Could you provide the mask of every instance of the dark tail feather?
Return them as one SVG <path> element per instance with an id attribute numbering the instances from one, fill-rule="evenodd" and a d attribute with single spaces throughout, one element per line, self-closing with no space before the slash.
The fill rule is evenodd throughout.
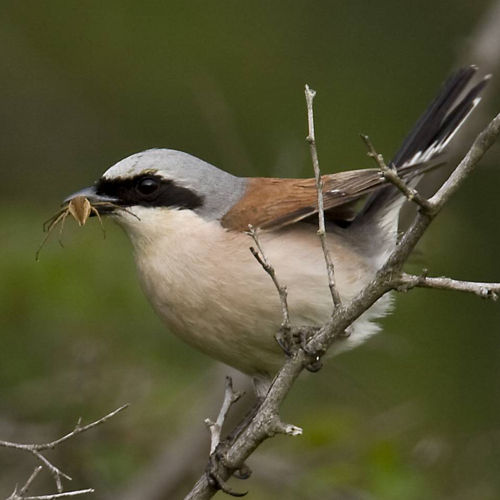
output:
<path id="1" fill-rule="evenodd" d="M 417 122 L 390 163 L 395 166 L 400 173 L 404 172 L 406 181 L 411 183 L 412 179 L 418 176 L 424 171 L 427 164 L 432 168 L 433 164 L 444 163 L 442 156 L 451 140 L 480 100 L 479 95 L 489 80 L 490 74 L 484 78 L 464 95 L 465 90 L 477 70 L 476 66 L 469 66 L 460 69 L 448 78 L 437 96 Z M 384 215 L 402 197 L 398 189 L 392 186 L 386 186 L 370 196 L 365 205 L 356 218 L 356 222 L 367 222 L 380 214 Z M 411 171 L 414 164 L 414 172 Z"/>

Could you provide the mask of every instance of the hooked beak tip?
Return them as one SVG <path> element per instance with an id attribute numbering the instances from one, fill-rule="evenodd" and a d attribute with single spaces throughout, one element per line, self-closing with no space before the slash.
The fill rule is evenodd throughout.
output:
<path id="1" fill-rule="evenodd" d="M 94 186 L 90 186 L 82 189 L 72 194 L 64 199 L 63 204 L 65 204 L 69 202 L 73 199 L 77 197 L 84 197 L 88 199 L 90 203 L 97 202 L 116 202 L 115 198 L 104 196 L 97 194 L 96 190 Z"/>
<path id="2" fill-rule="evenodd" d="M 94 187 L 88 187 L 83 189 L 82 189 L 72 194 L 64 199 L 63 203 L 67 203 L 73 199 L 79 196 L 82 196 L 91 199 L 96 197 L 96 191 Z"/>

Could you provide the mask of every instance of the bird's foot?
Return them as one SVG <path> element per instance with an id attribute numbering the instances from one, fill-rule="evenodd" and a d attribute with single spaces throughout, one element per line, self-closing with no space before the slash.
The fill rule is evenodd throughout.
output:
<path id="1" fill-rule="evenodd" d="M 220 471 L 220 465 L 224 465 L 224 454 L 219 450 L 215 450 L 210 456 L 205 472 L 209 485 L 216 490 L 220 490 L 229 495 L 235 497 L 244 497 L 249 492 L 238 492 L 229 487 L 221 476 Z M 246 479 L 251 476 L 251 471 L 245 463 L 241 467 L 234 472 L 234 476 L 240 479 Z"/>
<path id="2" fill-rule="evenodd" d="M 300 335 L 300 340 L 299 340 L 301 349 L 305 352 L 308 357 L 310 361 L 304 367 L 309 371 L 313 373 L 317 372 L 322 368 L 323 364 L 321 358 L 325 352 L 323 350 L 319 351 L 315 350 L 313 351 L 308 345 L 308 340 L 317 332 L 317 328 L 312 331 L 311 332 L 311 328 L 301 330 Z"/>
<path id="3" fill-rule="evenodd" d="M 304 367 L 309 371 L 314 372 L 319 371 L 322 366 L 321 357 L 325 352 L 313 352 L 307 345 L 309 340 L 319 329 L 315 327 L 305 326 L 307 327 L 291 328 L 281 328 L 279 332 L 275 335 L 275 339 L 287 357 L 292 357 L 299 349 L 303 350 L 311 361 Z"/>

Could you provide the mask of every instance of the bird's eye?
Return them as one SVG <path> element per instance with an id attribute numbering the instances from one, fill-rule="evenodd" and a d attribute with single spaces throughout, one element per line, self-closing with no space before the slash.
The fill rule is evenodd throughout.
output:
<path id="1" fill-rule="evenodd" d="M 153 194 L 158 190 L 160 185 L 158 181 L 152 178 L 144 178 L 139 180 L 136 186 L 136 190 L 143 196 L 149 196 Z"/>

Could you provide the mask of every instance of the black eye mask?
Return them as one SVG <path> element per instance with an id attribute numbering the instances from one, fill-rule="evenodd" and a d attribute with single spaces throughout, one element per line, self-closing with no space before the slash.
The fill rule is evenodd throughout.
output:
<path id="1" fill-rule="evenodd" d="M 191 190 L 180 186 L 176 185 L 174 181 L 165 179 L 158 175 L 150 174 L 145 174 L 130 178 L 124 178 L 108 179 L 102 178 L 96 183 L 95 188 L 98 195 L 114 198 L 117 205 L 128 207 L 128 206 L 169 207 L 174 207 L 193 210 L 203 205 L 203 198 Z"/>

